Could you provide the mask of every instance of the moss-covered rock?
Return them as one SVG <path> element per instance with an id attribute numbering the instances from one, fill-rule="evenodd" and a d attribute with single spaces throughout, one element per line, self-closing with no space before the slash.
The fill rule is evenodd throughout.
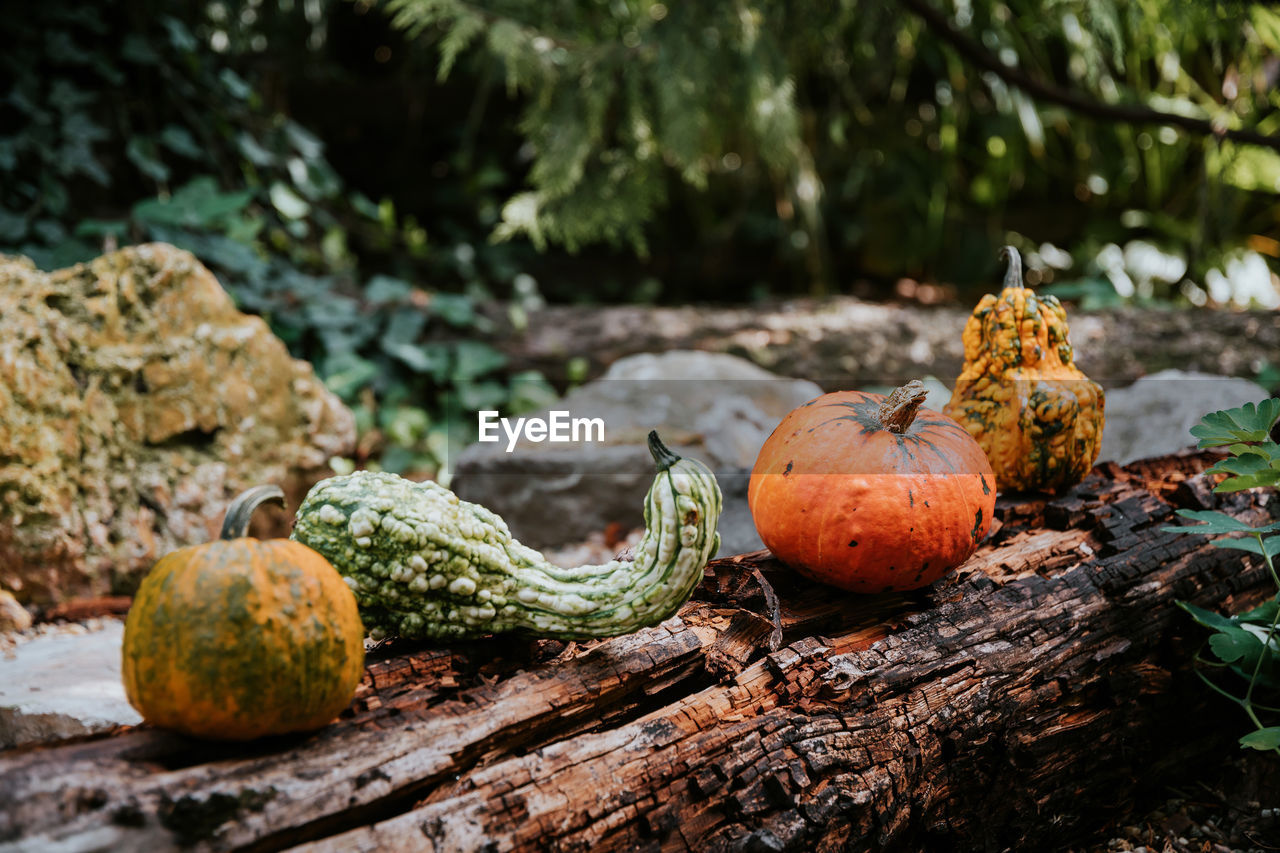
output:
<path id="1" fill-rule="evenodd" d="M 296 502 L 316 479 L 329 475 L 328 459 L 351 452 L 355 436 L 353 416 L 319 381 L 308 364 L 293 359 L 260 318 L 240 313 L 212 274 L 190 254 L 161 243 L 113 251 L 91 262 L 51 273 L 37 271 L 27 259 L 0 256 L 0 582 L 24 601 L 49 602 L 77 594 L 131 591 L 157 558 L 173 549 L 214 537 L 229 498 L 249 484 L 279 482 Z"/>

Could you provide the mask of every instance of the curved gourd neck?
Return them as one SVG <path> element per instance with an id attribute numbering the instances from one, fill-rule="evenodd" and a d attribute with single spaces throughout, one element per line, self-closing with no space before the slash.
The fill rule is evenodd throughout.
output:
<path id="1" fill-rule="evenodd" d="M 230 504 L 224 518 L 219 538 L 225 540 L 244 538 L 247 534 L 250 521 L 257 508 L 268 501 L 277 501 L 282 507 L 285 503 L 283 490 L 277 485 L 264 485 L 251 488 L 238 495 Z"/>
<path id="2" fill-rule="evenodd" d="M 666 471 L 682 458 L 665 446 L 659 437 L 657 431 L 653 429 L 648 436 L 648 446 L 655 463 L 659 472 Z"/>

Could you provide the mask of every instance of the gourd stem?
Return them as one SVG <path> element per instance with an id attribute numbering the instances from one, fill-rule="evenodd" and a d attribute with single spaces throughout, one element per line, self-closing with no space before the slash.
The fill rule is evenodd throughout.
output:
<path id="1" fill-rule="evenodd" d="M 878 411 L 878 418 L 885 429 L 896 434 L 904 434 L 913 422 L 919 409 L 927 397 L 927 393 L 922 383 L 918 380 L 913 380 L 894 390 L 881 405 Z"/>
<path id="2" fill-rule="evenodd" d="M 1006 245 L 1000 249 L 999 259 L 1008 263 L 1003 285 L 1004 288 L 1024 288 L 1022 268 L 1022 262 L 1019 251 L 1011 245 Z"/>
<path id="3" fill-rule="evenodd" d="M 283 506 L 285 502 L 283 490 L 278 485 L 262 485 L 248 489 L 233 499 L 226 512 L 220 534 L 220 539 L 227 540 L 246 537 L 250 521 L 253 514 L 260 505 L 268 501 L 277 501 Z"/>
<path id="4" fill-rule="evenodd" d="M 663 445 L 655 429 L 648 434 L 648 446 L 659 471 L 665 471 L 682 458 Z"/>

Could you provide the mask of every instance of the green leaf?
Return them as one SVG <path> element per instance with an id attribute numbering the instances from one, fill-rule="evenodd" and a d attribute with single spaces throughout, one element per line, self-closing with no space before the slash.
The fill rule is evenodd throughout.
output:
<path id="1" fill-rule="evenodd" d="M 460 341 L 455 346 L 455 357 L 452 372 L 453 379 L 459 383 L 469 382 L 506 365 L 506 356 L 487 344 L 474 341 Z"/>
<path id="2" fill-rule="evenodd" d="M 166 16 L 161 19 L 162 24 L 168 32 L 171 45 L 180 52 L 187 53 L 194 52 L 200 44 L 182 21 L 172 16 Z"/>
<path id="3" fill-rule="evenodd" d="M 15 244 L 26 235 L 28 227 L 27 219 L 23 216 L 0 208 L 0 244 Z"/>
<path id="4" fill-rule="evenodd" d="M 1239 444 L 1230 446 L 1233 457 L 1220 460 L 1206 473 L 1230 475 L 1214 489 L 1218 492 L 1229 492 L 1258 487 L 1273 487 L 1280 484 L 1280 445 L 1269 441 L 1258 445 Z"/>
<path id="5" fill-rule="evenodd" d="M 559 399 L 559 394 L 540 372 L 532 370 L 518 373 L 512 376 L 509 383 L 510 389 L 506 409 L 510 414 L 519 415 L 548 408 Z"/>
<path id="6" fill-rule="evenodd" d="M 426 316 L 420 311 L 411 309 L 407 310 L 400 310 L 393 313 L 382 336 L 383 341 L 397 343 L 415 343 L 426 324 Z"/>
<path id="7" fill-rule="evenodd" d="M 1270 430 L 1280 418 L 1280 398 L 1270 398 L 1257 404 L 1248 403 L 1241 407 L 1207 414 L 1199 423 L 1191 428 L 1190 433 L 1199 439 L 1199 447 L 1204 448 L 1235 444 L 1241 442 L 1263 442 L 1268 440 Z"/>
<path id="8" fill-rule="evenodd" d="M 429 302 L 432 313 L 451 325 L 463 328 L 471 327 L 475 321 L 476 315 L 472 299 L 466 295 L 456 294 L 434 293 Z"/>
<path id="9" fill-rule="evenodd" d="M 353 353 L 344 353 L 325 360 L 322 372 L 326 386 L 336 395 L 347 402 L 354 399 L 357 393 L 381 372 L 376 364 Z"/>
<path id="10" fill-rule="evenodd" d="M 160 142 L 171 151 L 187 158 L 197 160 L 203 157 L 204 152 L 187 129 L 178 125 L 172 125 L 165 126 L 160 135 Z"/>
<path id="11" fill-rule="evenodd" d="M 1182 601 L 1176 601 L 1177 605 L 1190 614 L 1195 621 L 1201 625 L 1216 630 L 1229 630 L 1237 628 L 1236 623 L 1230 618 Z"/>
<path id="12" fill-rule="evenodd" d="M 160 63 L 160 57 L 147 41 L 147 40 L 137 33 L 130 33 L 121 41 L 120 56 L 127 62 L 143 65 L 153 65 Z"/>
<path id="13" fill-rule="evenodd" d="M 261 145 L 256 138 L 246 131 L 242 131 L 236 138 L 236 144 L 241 153 L 253 164 L 260 167 L 270 167 L 275 165 L 277 161 L 276 155 Z"/>
<path id="14" fill-rule="evenodd" d="M 1280 555 L 1280 536 L 1274 536 L 1263 538 L 1261 544 L 1256 537 L 1248 537 L 1213 540 L 1210 544 L 1216 548 L 1240 550 L 1260 556 L 1266 555 L 1274 558 Z"/>
<path id="15" fill-rule="evenodd" d="M 293 148 L 304 158 L 308 160 L 317 160 L 323 156 L 323 144 L 321 140 L 305 128 L 290 119 L 284 126 L 285 134 Z"/>
<path id="16" fill-rule="evenodd" d="M 126 157 L 145 175 L 158 183 L 167 181 L 170 174 L 169 168 L 161 161 L 157 147 L 153 139 L 142 137 L 133 137 L 126 146 Z"/>
<path id="17" fill-rule="evenodd" d="M 1255 528 L 1222 512 L 1213 510 L 1202 511 L 1192 510 L 1178 510 L 1177 515 L 1202 523 L 1197 525 L 1166 526 L 1161 529 L 1166 532 L 1176 532 L 1206 534 L 1247 533 L 1262 532 L 1276 529 L 1276 525 Z"/>
<path id="18" fill-rule="evenodd" d="M 1252 662 L 1263 649 L 1262 641 L 1252 633 L 1232 623 L 1227 629 L 1221 629 L 1209 637 L 1209 646 L 1222 662 L 1231 663 L 1248 659 Z"/>
<path id="19" fill-rule="evenodd" d="M 1280 595 L 1257 607 L 1238 615 L 1235 619 L 1241 622 L 1249 622 L 1269 626 L 1274 618 L 1277 610 L 1280 606 Z"/>
<path id="20" fill-rule="evenodd" d="M 372 304 L 377 305 L 401 301 L 409 296 L 412 291 L 412 287 L 409 283 L 397 278 L 383 275 L 376 275 L 367 282 L 364 288 L 365 299 Z"/>
<path id="21" fill-rule="evenodd" d="M 232 69 L 224 67 L 219 73 L 219 77 L 228 92 L 235 98 L 242 101 L 248 100 L 253 93 L 252 87 Z"/>
<path id="22" fill-rule="evenodd" d="M 123 238 L 128 231 L 128 224 L 123 220 L 86 219 L 77 224 L 74 233 L 76 237 L 86 238 L 101 237 L 109 235 L 118 238 Z"/>
<path id="23" fill-rule="evenodd" d="M 277 181 L 271 185 L 269 192 L 270 200 L 279 213 L 287 219 L 296 220 L 301 219 L 310 213 L 311 207 L 309 203 L 298 195 L 283 182 Z"/>
<path id="24" fill-rule="evenodd" d="M 507 400 L 508 394 L 507 388 L 501 382 L 489 381 L 459 381 L 456 388 L 458 403 L 464 410 L 473 411 L 498 408 Z"/>
<path id="25" fill-rule="evenodd" d="M 1256 730 L 1243 736 L 1239 740 L 1241 747 L 1263 750 L 1271 750 L 1280 748 L 1280 725 Z"/>

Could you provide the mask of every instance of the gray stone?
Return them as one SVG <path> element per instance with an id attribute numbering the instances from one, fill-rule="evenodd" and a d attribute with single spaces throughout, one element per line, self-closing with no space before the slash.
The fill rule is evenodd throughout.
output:
<path id="1" fill-rule="evenodd" d="M 1244 379 L 1177 370 L 1165 370 L 1140 379 L 1130 386 L 1106 390 L 1105 422 L 1099 461 L 1111 460 L 1124 464 L 1139 459 L 1175 452 L 1197 443 L 1189 430 L 1207 413 L 1263 400 L 1269 396 L 1267 390 L 1255 383 Z"/>
<path id="2" fill-rule="evenodd" d="M 55 633 L 33 638 L 0 657 L 0 749 L 45 742 L 105 731 L 119 725 L 131 725 L 141 722 L 141 716 L 127 703 L 121 678 L 121 649 L 124 624 L 117 620 L 104 621 L 100 628 L 82 633 Z"/>
<path id="3" fill-rule="evenodd" d="M 634 528 L 643 524 L 642 499 L 653 478 L 653 465 L 644 443 L 649 430 L 656 429 L 675 452 L 705 461 L 716 473 L 726 498 L 720 525 L 723 555 L 762 548 L 746 507 L 746 481 L 760 447 L 779 421 L 793 408 L 823 393 L 815 383 L 779 377 L 745 360 L 729 355 L 696 351 L 673 351 L 660 354 L 643 354 L 619 360 L 602 377 L 575 390 L 551 408 L 578 418 L 600 418 L 605 426 L 602 442 L 533 443 L 521 440 L 509 454 L 506 441 L 473 444 L 460 454 L 451 485 L 460 497 L 486 506 L 503 517 L 518 540 L 539 549 L 581 540 L 615 522 Z"/>

